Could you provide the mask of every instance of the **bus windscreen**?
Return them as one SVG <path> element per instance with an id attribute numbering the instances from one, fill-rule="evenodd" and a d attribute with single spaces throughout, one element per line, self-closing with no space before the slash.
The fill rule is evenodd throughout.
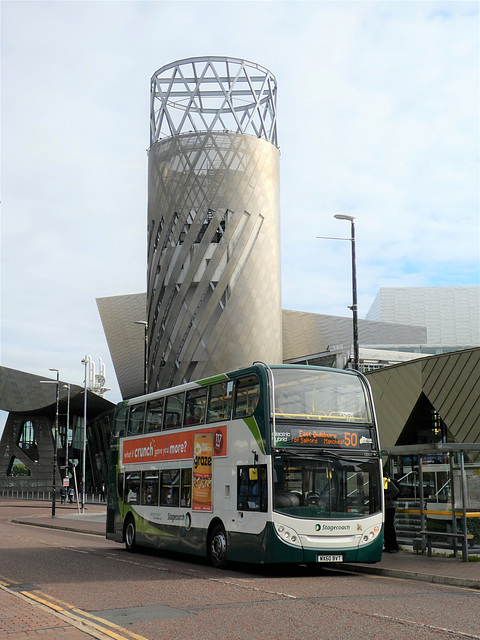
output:
<path id="1" fill-rule="evenodd" d="M 293 419 L 304 420 L 365 423 L 373 423 L 371 407 L 367 397 L 366 389 L 358 376 L 352 375 L 346 375 L 342 372 L 320 370 L 320 371 L 290 368 L 274 368 L 273 373 L 275 389 L 275 419 L 280 420 L 289 420 Z"/>

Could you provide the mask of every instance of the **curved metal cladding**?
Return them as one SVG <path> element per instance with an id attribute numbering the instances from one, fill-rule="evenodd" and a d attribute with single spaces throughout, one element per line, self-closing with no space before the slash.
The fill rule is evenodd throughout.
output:
<path id="1" fill-rule="evenodd" d="M 280 282 L 279 203 L 279 152 L 276 146 L 276 82 L 271 73 L 255 64 L 236 59 L 207 57 L 183 60 L 164 67 L 153 75 L 151 89 L 151 146 L 149 152 L 148 206 L 148 275 L 147 298 L 149 391 L 166 387 L 248 365 L 257 359 L 273 363 L 282 362 L 282 328 Z"/>

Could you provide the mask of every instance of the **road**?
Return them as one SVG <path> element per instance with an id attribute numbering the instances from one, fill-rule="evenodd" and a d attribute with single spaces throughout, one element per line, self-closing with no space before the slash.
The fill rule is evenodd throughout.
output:
<path id="1" fill-rule="evenodd" d="M 271 569 L 240 565 L 231 566 L 226 571 L 214 570 L 206 561 L 152 552 L 129 554 L 122 546 L 98 536 L 13 524 L 11 520 L 20 509 L 2 504 L 0 511 L 0 581 L 41 601 L 59 605 L 89 619 L 93 625 L 108 621 L 117 638 L 157 640 L 213 639 L 238 640 L 273 639 L 277 640 L 334 639 L 429 640 L 480 639 L 480 594 L 472 590 L 327 569 L 287 566 Z"/>

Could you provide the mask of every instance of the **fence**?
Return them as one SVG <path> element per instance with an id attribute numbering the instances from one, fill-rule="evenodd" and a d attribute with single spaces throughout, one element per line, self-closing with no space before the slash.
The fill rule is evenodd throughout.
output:
<path id="1" fill-rule="evenodd" d="M 397 504 L 397 515 L 396 522 L 397 536 L 401 543 L 413 544 L 414 549 L 423 549 L 428 546 L 430 554 L 432 545 L 436 547 L 452 549 L 456 558 L 458 550 L 462 552 L 462 560 L 468 560 L 469 547 L 478 547 L 480 543 L 480 445 L 476 443 L 430 443 L 423 445 L 395 446 L 381 451 L 388 456 L 386 472 L 395 479 L 401 491 Z"/>
<path id="2" fill-rule="evenodd" d="M 0 497 L 5 498 L 11 498 L 23 500 L 33 500 L 49 502 L 51 503 L 52 499 L 52 492 L 50 491 L 22 490 L 12 489 L 0 489 Z M 85 502 L 92 504 L 106 504 L 106 499 L 102 497 L 102 493 L 87 493 L 85 497 Z M 56 493 L 56 502 L 61 502 L 59 489 Z M 76 502 L 76 496 L 75 498 L 75 504 Z"/>

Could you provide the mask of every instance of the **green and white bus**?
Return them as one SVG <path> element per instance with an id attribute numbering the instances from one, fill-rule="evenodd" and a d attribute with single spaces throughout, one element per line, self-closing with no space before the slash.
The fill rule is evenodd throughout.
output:
<path id="1" fill-rule="evenodd" d="M 380 448 L 371 393 L 366 379 L 358 372 L 299 365 L 268 365 L 256 362 L 253 366 L 121 402 L 116 408 L 112 438 L 107 510 L 107 538 L 124 543 L 129 552 L 145 546 L 208 557 L 214 566 L 222 569 L 228 561 L 259 563 L 305 563 L 376 562 L 381 559 L 383 542 L 383 487 Z"/>

